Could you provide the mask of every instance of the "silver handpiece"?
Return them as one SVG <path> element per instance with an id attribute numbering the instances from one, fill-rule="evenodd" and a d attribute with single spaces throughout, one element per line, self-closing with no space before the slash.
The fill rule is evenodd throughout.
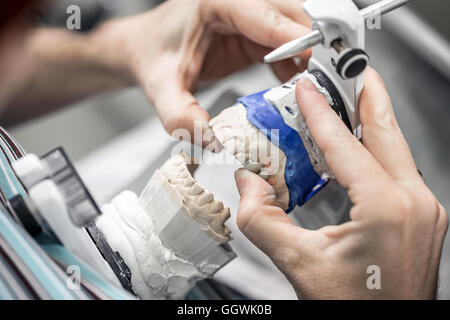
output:
<path id="1" fill-rule="evenodd" d="M 315 30 L 304 36 L 289 42 L 276 49 L 264 57 L 265 63 L 270 63 L 285 59 L 290 58 L 307 49 L 323 42 L 323 36 L 320 30 Z M 383 15 L 388 13 L 414 0 L 384 0 L 360 10 L 360 13 L 364 19 L 371 19 L 375 14 Z"/>

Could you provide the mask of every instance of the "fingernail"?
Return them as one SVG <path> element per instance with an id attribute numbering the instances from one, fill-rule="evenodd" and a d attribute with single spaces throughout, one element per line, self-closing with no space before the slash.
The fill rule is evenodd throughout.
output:
<path id="1" fill-rule="evenodd" d="M 245 169 L 241 168 L 236 171 L 235 172 L 235 179 L 238 190 L 240 195 L 241 195 L 246 192 L 247 186 L 247 181 L 246 177 L 248 176 L 248 171 Z"/>

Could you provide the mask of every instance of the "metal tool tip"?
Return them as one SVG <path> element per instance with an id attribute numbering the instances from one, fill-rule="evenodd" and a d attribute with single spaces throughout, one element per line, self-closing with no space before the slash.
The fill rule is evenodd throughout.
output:
<path id="1" fill-rule="evenodd" d="M 272 51 L 271 53 L 267 54 L 264 58 L 264 62 L 266 63 L 270 63 L 274 62 L 274 56 Z"/>
<path id="2" fill-rule="evenodd" d="M 276 49 L 271 52 L 264 57 L 264 62 L 267 63 L 272 63 L 283 59 L 287 57 L 286 51 L 284 47 L 284 46 L 281 47 Z"/>

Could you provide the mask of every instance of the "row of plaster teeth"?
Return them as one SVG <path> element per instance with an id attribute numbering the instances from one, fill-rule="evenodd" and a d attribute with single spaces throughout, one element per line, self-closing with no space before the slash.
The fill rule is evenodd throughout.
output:
<path id="1" fill-rule="evenodd" d="M 183 198 L 183 202 L 192 218 L 199 223 L 204 230 L 212 233 L 216 236 L 223 239 L 228 239 L 231 232 L 224 224 L 230 216 L 229 208 L 223 206 L 223 202 L 215 199 L 212 193 L 210 193 L 198 184 L 189 171 L 187 165 L 189 158 L 184 154 L 180 154 L 171 158 L 161 167 L 160 172 L 166 177 L 168 182 L 172 185 L 179 195 Z"/>
<path id="2" fill-rule="evenodd" d="M 268 146 L 265 140 L 262 144 L 259 138 L 260 133 L 255 130 L 249 131 L 246 133 L 242 132 L 246 129 L 238 126 L 244 123 L 241 113 L 242 109 L 238 107 L 229 110 L 236 114 L 235 115 L 238 123 L 231 124 L 223 118 L 226 118 L 232 113 L 226 110 L 220 115 L 211 121 L 210 124 L 214 132 L 217 132 L 224 147 L 229 152 L 244 165 L 245 168 L 255 173 L 259 174 L 264 167 L 270 167 L 271 163 L 271 149 L 265 150 L 267 154 L 265 158 L 261 156 L 262 147 Z M 249 149 L 251 144 L 254 149 L 253 150 Z M 230 128 L 232 124 L 234 128 Z"/>
<path id="3" fill-rule="evenodd" d="M 267 139 L 265 135 L 248 122 L 246 115 L 246 109 L 241 103 L 221 111 L 223 112 L 210 121 L 209 125 L 217 138 L 227 151 L 234 155 L 237 160 L 242 163 L 245 168 L 259 175 L 272 184 L 275 190 L 280 207 L 287 210 L 289 203 L 289 192 L 284 179 L 284 175 L 286 160 L 284 153 Z"/>

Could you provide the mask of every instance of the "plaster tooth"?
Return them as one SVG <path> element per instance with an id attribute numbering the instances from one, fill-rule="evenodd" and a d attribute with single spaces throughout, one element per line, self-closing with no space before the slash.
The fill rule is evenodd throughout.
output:
<path id="1" fill-rule="evenodd" d="M 209 203 L 213 201 L 214 199 L 214 198 L 213 194 L 206 192 L 204 192 L 198 196 L 197 203 L 200 207 L 204 206 Z"/>
<path id="2" fill-rule="evenodd" d="M 270 176 L 274 176 L 276 175 L 272 172 L 271 172 L 269 168 L 265 167 L 263 167 L 260 172 L 260 175 L 263 176 L 272 177 Z"/>
<path id="3" fill-rule="evenodd" d="M 190 192 L 190 195 L 195 196 L 200 194 L 205 190 L 197 183 L 195 183 L 192 188 Z"/>
<path id="4" fill-rule="evenodd" d="M 246 159 L 246 154 L 244 153 L 237 153 L 236 155 L 235 153 L 235 157 L 239 162 L 244 163 L 245 163 Z"/>
<path id="5" fill-rule="evenodd" d="M 223 209 L 224 207 L 224 205 L 222 201 L 221 201 L 216 200 L 211 203 L 211 211 L 215 213 L 217 213 Z"/>
<path id="6" fill-rule="evenodd" d="M 172 165 L 176 166 L 180 166 L 184 164 L 185 162 L 183 158 L 184 157 L 175 157 L 172 163 Z M 180 171 L 180 169 L 177 170 Z"/>
<path id="7" fill-rule="evenodd" d="M 258 163 L 250 160 L 249 162 L 244 165 L 244 168 L 252 172 L 257 174 L 261 171 L 262 165 L 261 163 Z"/>
<path id="8" fill-rule="evenodd" d="M 218 117 L 214 117 L 216 118 L 211 119 L 209 123 L 210 128 L 211 127 L 214 127 L 220 124 L 221 123 L 221 119 Z"/>
<path id="9" fill-rule="evenodd" d="M 188 172 L 190 171 L 184 170 L 181 171 L 181 169 L 178 175 L 178 177 L 180 180 L 183 179 L 191 177 L 190 173 Z"/>
<path id="10" fill-rule="evenodd" d="M 225 227 L 223 223 L 220 218 L 216 215 L 210 215 L 206 217 L 203 218 L 206 220 L 207 220 L 209 225 L 213 226 L 213 229 L 216 230 L 220 230 L 220 233 L 223 234 Z"/>
<path id="11" fill-rule="evenodd" d="M 224 229 L 224 233 L 226 237 L 229 237 L 231 234 L 231 230 L 226 227 Z"/>
<path id="12" fill-rule="evenodd" d="M 196 181 L 192 178 L 191 177 L 189 178 L 179 180 L 182 181 L 182 186 L 186 187 L 190 187 L 194 185 L 195 182 L 196 184 Z"/>
<path id="13" fill-rule="evenodd" d="M 226 142 L 225 141 L 224 147 L 230 152 L 234 155 L 236 155 L 239 151 L 240 150 L 239 147 L 238 140 L 234 138 L 232 139 L 231 139 Z"/>
<path id="14" fill-rule="evenodd" d="M 230 217 L 231 216 L 229 208 L 224 208 L 220 214 L 222 223 L 226 222 Z"/>
<path id="15" fill-rule="evenodd" d="M 225 123 L 221 122 L 215 125 L 214 126 L 215 129 L 218 130 L 225 130 L 225 129 L 230 127 Z"/>

